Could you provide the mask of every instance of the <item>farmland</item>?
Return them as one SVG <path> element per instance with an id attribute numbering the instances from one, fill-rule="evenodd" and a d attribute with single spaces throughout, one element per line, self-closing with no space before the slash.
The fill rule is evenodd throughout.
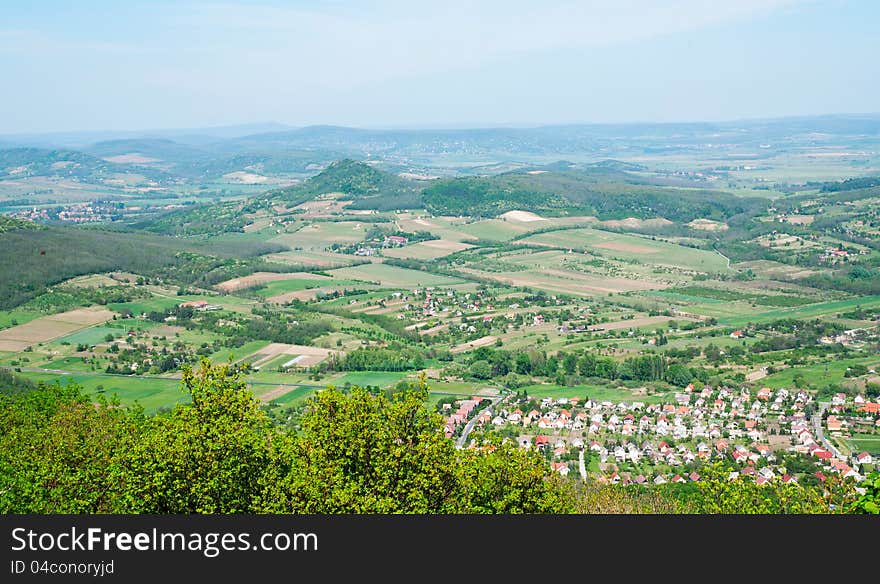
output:
<path id="1" fill-rule="evenodd" d="M 807 392 L 816 401 L 869 392 L 877 382 L 880 303 L 877 248 L 871 240 L 871 192 L 845 195 L 856 202 L 849 206 L 816 187 L 766 193 L 749 179 L 714 192 L 688 178 L 644 166 L 647 156 L 636 169 L 585 162 L 471 175 L 457 169 L 435 179 L 415 180 L 349 159 L 292 180 L 236 169 L 226 171 L 228 181 L 251 181 L 216 205 L 186 205 L 177 210 L 146 213 L 132 225 L 155 261 L 117 263 L 110 253 L 78 264 L 58 281 L 36 273 L 27 288 L 12 291 L 0 316 L 0 367 L 35 382 L 79 383 L 90 400 L 115 399 L 159 416 L 189 397 L 179 387 L 183 372 L 205 360 L 232 364 L 274 423 L 296 429 L 312 397 L 330 385 L 348 392 L 353 385 L 390 396 L 427 376 L 427 406 L 447 417 L 466 398 L 478 396 L 500 401 L 497 413 L 562 399 L 590 400 L 620 408 L 664 407 L 701 387 L 752 395 L 760 389 Z M 60 233 L 76 229 L 72 242 L 85 252 L 119 236 L 67 226 L 25 229 L 13 221 L 14 246 L 44 237 L 49 251 L 58 250 Z M 874 434 L 858 433 L 838 440 L 848 448 L 875 451 Z M 615 467 L 592 457 L 586 467 L 597 476 Z M 496 437 L 514 439 L 527 429 L 499 427 Z M 687 157 L 662 159 L 677 169 L 689 169 Z M 823 216 L 801 198 L 819 197 Z M 475 436 L 496 433 L 484 423 Z"/>
<path id="2" fill-rule="evenodd" d="M 588 251 L 604 257 L 615 258 L 643 263 L 678 267 L 703 272 L 722 272 L 727 270 L 726 260 L 712 251 L 695 249 L 648 238 L 584 228 L 585 229 L 569 229 L 530 236 L 521 241 L 527 244 L 575 249 L 579 251 Z"/>

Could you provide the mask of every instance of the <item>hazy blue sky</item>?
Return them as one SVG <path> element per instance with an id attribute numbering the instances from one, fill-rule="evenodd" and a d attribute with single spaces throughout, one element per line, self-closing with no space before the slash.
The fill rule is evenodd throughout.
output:
<path id="1" fill-rule="evenodd" d="M 263 1 L 33 1 L 3 2 L 0 20 L 0 66 L 4 82 L 0 94 L 0 133 L 80 130 L 191 127 L 270 121 L 294 125 L 333 124 L 374 127 L 703 120 L 829 113 L 880 111 L 880 3 L 875 0 L 487 0 Z"/>

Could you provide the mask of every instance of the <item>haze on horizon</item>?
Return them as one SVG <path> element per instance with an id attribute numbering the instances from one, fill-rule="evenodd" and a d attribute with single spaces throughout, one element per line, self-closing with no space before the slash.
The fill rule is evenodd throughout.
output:
<path id="1" fill-rule="evenodd" d="M 70 3 L 49 0 L 7 8 L 0 26 L 0 62 L 8 84 L 0 99 L 0 134 L 76 131 L 206 127 L 270 121 L 296 126 L 327 124 L 366 127 L 429 127 L 720 120 L 880 111 L 880 38 L 876 34 L 880 5 L 870 0 L 683 0 L 551 1 L 501 0 L 410 3 L 400 0 L 302 0 L 294 2 L 226 0 L 147 1 Z"/>

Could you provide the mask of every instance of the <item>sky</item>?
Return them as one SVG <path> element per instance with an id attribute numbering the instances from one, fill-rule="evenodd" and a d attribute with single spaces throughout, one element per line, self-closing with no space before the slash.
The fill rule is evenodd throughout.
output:
<path id="1" fill-rule="evenodd" d="M 327 124 L 377 128 L 442 127 L 719 120 L 880 111 L 880 2 L 869 0 L 365 0 L 242 1 L 96 0 L 11 0 L 0 5 L 0 134 L 64 131 L 191 128 L 274 121 L 294 126 Z"/>

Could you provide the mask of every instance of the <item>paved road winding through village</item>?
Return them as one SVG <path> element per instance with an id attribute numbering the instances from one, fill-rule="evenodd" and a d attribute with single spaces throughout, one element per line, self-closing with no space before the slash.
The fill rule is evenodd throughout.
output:
<path id="1" fill-rule="evenodd" d="M 822 421 L 825 410 L 830 406 L 830 402 L 819 402 L 819 407 L 817 412 L 811 418 L 816 436 L 823 445 L 830 450 L 835 457 L 840 460 L 846 460 L 846 457 L 842 455 L 838 449 L 824 436 Z"/>
<path id="2" fill-rule="evenodd" d="M 492 399 L 490 405 L 473 416 L 465 426 L 460 437 L 456 442 L 456 448 L 464 448 L 468 436 L 471 432 L 478 418 L 484 413 L 494 414 L 494 408 L 503 398 L 503 396 L 499 396 Z"/>

